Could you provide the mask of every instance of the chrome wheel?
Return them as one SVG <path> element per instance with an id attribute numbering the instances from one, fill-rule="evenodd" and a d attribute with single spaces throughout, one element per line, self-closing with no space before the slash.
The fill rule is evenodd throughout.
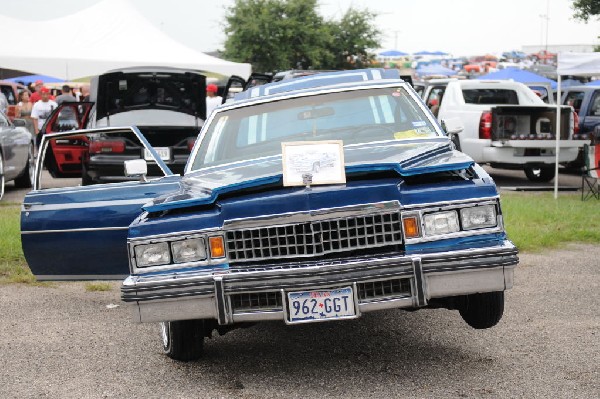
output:
<path id="1" fill-rule="evenodd" d="M 27 163 L 21 174 L 14 180 L 15 184 L 15 187 L 20 188 L 32 188 L 35 176 L 35 160 L 34 156 L 33 145 L 30 145 L 28 155 Z"/>
<path id="2" fill-rule="evenodd" d="M 161 322 L 160 325 L 161 331 L 161 335 L 163 346 L 164 351 L 168 348 L 169 344 L 169 327 L 167 322 Z"/>

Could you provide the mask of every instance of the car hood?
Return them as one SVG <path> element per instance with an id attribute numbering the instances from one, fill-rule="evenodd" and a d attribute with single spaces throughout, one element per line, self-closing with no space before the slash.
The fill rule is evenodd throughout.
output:
<path id="1" fill-rule="evenodd" d="M 473 165 L 474 161 L 468 156 L 460 152 L 453 150 L 448 139 L 440 138 L 428 140 L 372 143 L 344 146 L 344 154 L 346 174 L 350 175 L 358 173 L 384 171 L 395 171 L 401 176 L 411 176 L 421 174 L 465 169 Z M 282 164 L 281 155 L 201 169 L 187 174 L 180 181 L 180 190 L 155 199 L 143 209 L 149 212 L 155 212 L 214 203 L 220 195 L 268 185 L 282 185 Z"/>
<path id="2" fill-rule="evenodd" d="M 97 120 L 99 120 L 111 115 L 138 110 L 165 110 L 188 114 L 201 119 L 206 119 L 205 91 L 205 76 L 193 71 L 155 68 L 157 70 L 119 71 L 106 73 L 92 80 L 91 100 L 96 103 Z"/>

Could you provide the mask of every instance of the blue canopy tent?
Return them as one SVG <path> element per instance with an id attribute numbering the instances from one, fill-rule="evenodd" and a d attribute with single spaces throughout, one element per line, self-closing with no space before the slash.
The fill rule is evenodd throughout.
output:
<path id="1" fill-rule="evenodd" d="M 18 82 L 23 83 L 27 85 L 36 81 L 40 80 L 45 83 L 55 83 L 64 82 L 64 80 L 50 76 L 42 75 L 25 75 L 27 76 L 22 76 L 6 79 L 8 81 L 16 83 Z"/>
<path id="2" fill-rule="evenodd" d="M 594 80 L 585 84 L 587 86 L 600 86 L 600 79 L 596 79 L 598 80 Z"/>
<path id="3" fill-rule="evenodd" d="M 528 83 L 550 83 L 552 89 L 556 89 L 557 83 L 553 80 L 540 75 L 535 74 L 535 73 L 517 68 L 506 68 L 495 72 L 489 73 L 478 77 L 475 79 L 495 80 L 510 79 L 519 82 L 527 84 Z"/>
<path id="4" fill-rule="evenodd" d="M 405 56 L 409 54 L 407 53 L 396 50 L 389 50 L 385 51 L 378 53 L 379 56 L 386 57 L 396 57 Z"/>
<path id="5" fill-rule="evenodd" d="M 440 75 L 451 76 L 456 74 L 456 71 L 450 69 L 438 64 L 432 64 L 417 68 L 416 72 L 419 76 L 430 75 Z"/>

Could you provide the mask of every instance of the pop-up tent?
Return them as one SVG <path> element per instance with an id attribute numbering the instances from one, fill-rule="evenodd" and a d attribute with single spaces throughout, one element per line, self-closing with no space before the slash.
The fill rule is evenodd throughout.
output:
<path id="1" fill-rule="evenodd" d="M 556 132 L 560 131 L 561 115 L 560 111 L 561 97 L 561 76 L 571 75 L 574 76 L 600 76 L 600 53 L 595 52 L 591 53 L 575 53 L 568 52 L 564 53 L 558 53 L 557 58 L 557 72 L 558 78 L 557 83 L 557 105 Z M 557 132 L 556 136 L 556 145 L 555 149 L 556 157 L 556 172 L 554 192 L 554 198 L 558 197 L 558 171 L 559 149 L 559 134 Z"/>
<path id="2" fill-rule="evenodd" d="M 531 83 L 548 83 L 551 85 L 552 89 L 556 89 L 557 83 L 553 80 L 537 74 L 524 70 L 517 68 L 512 67 L 510 68 L 506 68 L 477 77 L 476 79 L 485 79 L 483 80 L 492 79 L 510 79 L 514 81 L 526 84 Z"/>
<path id="3" fill-rule="evenodd" d="M 0 15 L 0 35 L 13 40 L 4 40 L 0 50 L 0 67 L 53 76 L 66 80 L 70 80 L 97 75 L 112 69 L 137 66 L 157 66 L 176 67 L 206 71 L 226 75 L 238 75 L 246 79 L 251 73 L 251 64 L 229 62 L 194 50 L 174 40 L 153 25 L 125 0 L 105 0 L 73 14 L 46 21 L 29 21 L 19 20 Z M 26 32 L 29 34 L 15 36 L 15 32 Z"/>

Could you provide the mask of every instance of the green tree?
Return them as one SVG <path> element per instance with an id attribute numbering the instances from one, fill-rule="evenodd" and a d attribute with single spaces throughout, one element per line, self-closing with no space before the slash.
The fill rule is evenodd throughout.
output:
<path id="1" fill-rule="evenodd" d="M 574 17 L 587 23 L 591 17 L 598 17 L 600 14 L 600 0 L 574 0 L 572 6 L 575 12 Z"/>
<path id="2" fill-rule="evenodd" d="M 351 8 L 345 13 L 340 22 L 326 21 L 317 12 L 317 0 L 236 0 L 233 6 L 226 9 L 225 24 L 224 30 L 227 36 L 224 52 L 226 58 L 235 61 L 251 63 L 255 71 L 270 71 L 296 68 L 305 69 L 334 69 L 359 67 L 365 64 L 368 59 L 366 48 L 378 47 L 378 32 L 369 22 L 375 15 L 367 11 L 357 11 Z"/>
<path id="3" fill-rule="evenodd" d="M 372 22 L 377 15 L 367 10 L 361 11 L 351 8 L 348 9 L 339 22 L 331 21 L 328 22 L 330 31 L 333 37 L 331 41 L 329 50 L 333 56 L 333 64 L 328 68 L 335 69 L 345 69 L 360 68 L 368 66 L 374 57 L 374 54 L 369 54 L 368 49 L 372 49 L 380 46 L 379 38 L 381 33 Z"/>
<path id="4" fill-rule="evenodd" d="M 251 63 L 256 71 L 266 71 L 305 67 L 321 68 L 330 56 L 327 52 L 325 42 L 328 38 L 327 31 L 322 19 L 316 12 L 316 0 L 236 0 L 233 6 L 227 9 L 225 31 L 227 37 L 224 54 L 227 59 Z"/>

